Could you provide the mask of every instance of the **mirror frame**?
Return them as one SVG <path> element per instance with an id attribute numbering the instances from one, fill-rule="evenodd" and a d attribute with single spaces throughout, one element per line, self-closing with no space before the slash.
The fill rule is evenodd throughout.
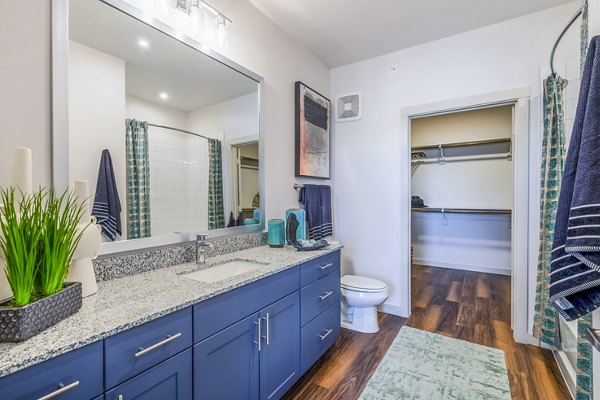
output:
<path id="1" fill-rule="evenodd" d="M 116 242 L 102 243 L 98 253 L 100 258 L 112 257 L 119 254 L 133 253 L 154 248 L 170 246 L 192 241 L 195 234 L 207 234 L 210 238 L 231 236 L 248 233 L 265 231 L 265 194 L 264 141 L 262 137 L 263 113 L 263 77 L 234 62 L 187 35 L 179 33 L 175 29 L 123 0 L 97 0 L 161 32 L 253 80 L 258 84 L 259 142 L 259 158 L 261 162 L 259 169 L 259 192 L 261 196 L 260 207 L 261 219 L 260 224 L 168 235 L 138 239 L 129 239 Z M 52 185 L 59 190 L 64 190 L 71 184 L 69 175 L 68 88 L 69 4 L 69 0 L 52 0 L 52 101 L 51 111 Z"/>

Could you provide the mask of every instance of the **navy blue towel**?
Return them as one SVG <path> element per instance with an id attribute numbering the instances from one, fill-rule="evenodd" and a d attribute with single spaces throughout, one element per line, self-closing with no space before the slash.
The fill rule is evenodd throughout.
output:
<path id="1" fill-rule="evenodd" d="M 331 200 L 331 188 L 326 185 L 312 185 L 308 184 L 300 189 L 299 198 L 299 202 L 306 211 L 307 221 L 309 229 L 309 238 L 317 241 L 333 234 L 332 223 Z"/>
<path id="2" fill-rule="evenodd" d="M 550 283 L 550 298 L 559 313 L 567 320 L 576 319 L 600 307 L 600 74 L 600 36 L 595 36 L 591 42 L 583 73 L 574 127 L 565 166 L 558 207 L 553 244 Z"/>
<path id="3" fill-rule="evenodd" d="M 104 149 L 102 152 L 94 201 L 92 215 L 96 217 L 98 224 L 102 226 L 102 233 L 108 240 L 113 241 L 122 234 L 120 212 L 121 214 L 121 206 L 117 189 L 111 157 L 108 150 Z"/>

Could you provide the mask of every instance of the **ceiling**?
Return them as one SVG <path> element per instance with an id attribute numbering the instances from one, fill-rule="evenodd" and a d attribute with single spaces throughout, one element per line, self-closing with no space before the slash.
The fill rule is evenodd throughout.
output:
<path id="1" fill-rule="evenodd" d="M 78 0 L 70 2 L 69 17 L 70 39 L 125 61 L 126 79 L 126 94 L 186 112 L 202 108 L 258 91 L 258 86 L 256 82 L 200 52 L 97 0 Z M 138 44 L 141 38 L 149 43 L 145 49 Z M 167 93 L 169 97 L 165 100 L 158 98 L 161 92 Z"/>
<path id="2" fill-rule="evenodd" d="M 569 2 L 573 0 L 442 0 L 415 1 L 411 0 L 249 0 L 259 9 L 278 25 L 289 35 L 307 48 L 329 67 L 336 67 L 389 53 L 539 11 Z M 565 15 L 565 24 L 571 16 Z"/>

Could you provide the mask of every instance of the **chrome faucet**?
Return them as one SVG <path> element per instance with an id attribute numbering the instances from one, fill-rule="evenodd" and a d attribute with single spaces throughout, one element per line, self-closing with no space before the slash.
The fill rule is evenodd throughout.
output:
<path id="1" fill-rule="evenodd" d="M 212 247 L 212 244 L 207 241 L 207 234 L 197 234 L 195 243 L 196 255 L 196 263 L 203 266 L 206 264 L 206 255 L 205 253 L 206 249 Z"/>

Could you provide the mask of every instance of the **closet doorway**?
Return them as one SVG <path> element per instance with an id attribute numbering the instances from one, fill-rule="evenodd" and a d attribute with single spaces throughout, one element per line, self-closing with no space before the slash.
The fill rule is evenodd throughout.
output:
<path id="1" fill-rule="evenodd" d="M 512 99 L 500 99 L 469 104 L 467 99 L 412 108 L 403 112 L 409 152 L 407 163 L 411 168 L 405 179 L 409 214 L 406 239 L 407 251 L 407 301 L 412 320 L 430 330 L 469 340 L 474 336 L 487 337 L 498 336 L 486 331 L 502 326 L 502 335 L 514 336 L 517 341 L 530 342 L 528 331 L 528 180 L 528 98 L 519 96 Z"/>

